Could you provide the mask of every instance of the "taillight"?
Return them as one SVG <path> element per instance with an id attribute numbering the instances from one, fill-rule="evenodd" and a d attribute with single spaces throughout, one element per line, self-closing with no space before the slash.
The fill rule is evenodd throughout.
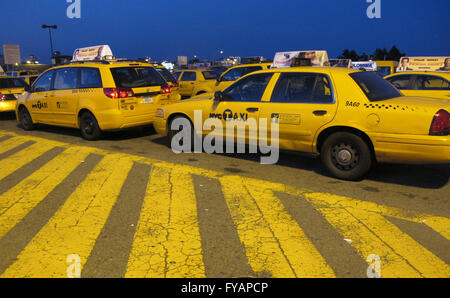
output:
<path id="1" fill-rule="evenodd" d="M 440 109 L 435 115 L 431 124 L 430 131 L 430 135 L 449 135 L 450 133 L 450 115 L 446 110 Z"/>
<path id="2" fill-rule="evenodd" d="M 161 94 L 167 94 L 171 93 L 171 87 L 168 85 L 164 85 L 162 86 L 161 87 Z"/>
<path id="3" fill-rule="evenodd" d="M 130 88 L 104 88 L 104 93 L 107 97 L 112 98 L 122 98 L 133 97 L 135 96 L 133 90 Z"/>
<path id="4" fill-rule="evenodd" d="M 4 96 L 1 92 L 0 95 L 0 101 L 4 101 L 6 99 L 5 94 Z"/>

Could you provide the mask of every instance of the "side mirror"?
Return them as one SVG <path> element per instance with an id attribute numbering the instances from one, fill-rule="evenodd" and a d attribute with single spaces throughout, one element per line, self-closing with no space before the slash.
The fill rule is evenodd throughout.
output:
<path id="1" fill-rule="evenodd" d="M 223 93 L 220 91 L 216 91 L 214 95 L 214 101 L 218 102 L 223 101 Z"/>

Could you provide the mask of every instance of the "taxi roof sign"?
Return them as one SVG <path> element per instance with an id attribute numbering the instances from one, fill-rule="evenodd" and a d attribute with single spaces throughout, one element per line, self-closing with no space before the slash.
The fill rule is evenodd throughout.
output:
<path id="1" fill-rule="evenodd" d="M 367 71 L 377 71 L 377 66 L 376 62 L 370 61 L 354 61 L 356 62 L 351 62 L 352 66 L 353 69 L 357 69 L 359 70 L 363 69 Z"/>
<path id="2" fill-rule="evenodd" d="M 450 57 L 402 57 L 400 60 L 397 68 L 397 72 L 412 71 L 427 71 L 450 72 Z"/>
<path id="3" fill-rule="evenodd" d="M 327 66 L 329 65 L 327 52 L 323 50 L 318 51 L 316 50 L 312 50 L 310 51 L 301 51 L 279 52 L 276 53 L 271 68 L 282 68 L 291 67 L 294 58 L 298 58 L 309 59 L 311 60 L 311 66 Z"/>
<path id="4" fill-rule="evenodd" d="M 72 61 L 89 61 L 102 60 L 108 57 L 112 57 L 113 55 L 111 48 L 107 45 L 98 45 L 100 46 L 95 46 L 76 49 L 74 52 Z"/>

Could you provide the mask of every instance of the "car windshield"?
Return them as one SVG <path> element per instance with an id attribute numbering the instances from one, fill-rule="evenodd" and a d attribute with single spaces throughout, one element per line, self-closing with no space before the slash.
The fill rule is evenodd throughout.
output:
<path id="1" fill-rule="evenodd" d="M 27 85 L 23 79 L 15 78 L 0 78 L 0 89 L 15 88 L 22 88 L 26 86 Z"/>
<path id="2" fill-rule="evenodd" d="M 216 80 L 217 78 L 217 74 L 215 72 L 211 71 L 203 71 L 202 73 L 206 81 L 207 80 Z"/>
<path id="3" fill-rule="evenodd" d="M 177 79 L 165 68 L 157 68 L 157 71 L 162 75 L 165 80 L 172 83 L 176 83 L 177 81 Z"/>
<path id="4" fill-rule="evenodd" d="M 163 77 L 152 67 L 120 67 L 118 68 L 112 68 L 111 70 L 115 83 L 118 88 L 136 88 L 140 87 L 161 86 L 165 84 Z"/>
<path id="5" fill-rule="evenodd" d="M 402 96 L 400 92 L 387 81 L 382 78 L 374 72 L 356 72 L 349 75 L 353 78 L 353 79 L 359 86 L 370 101 L 380 101 Z"/>

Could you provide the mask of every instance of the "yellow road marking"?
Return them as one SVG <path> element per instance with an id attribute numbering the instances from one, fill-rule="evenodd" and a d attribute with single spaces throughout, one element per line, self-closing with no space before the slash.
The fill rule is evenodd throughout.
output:
<path id="1" fill-rule="evenodd" d="M 285 209 L 283 205 L 278 198 L 274 196 L 272 190 L 266 188 L 263 181 L 257 183 L 248 181 L 245 185 L 258 206 L 274 235 L 278 240 L 283 252 L 289 261 L 297 277 L 302 277 L 314 278 L 322 277 L 326 278 L 335 277 L 335 274 L 326 261 L 307 237 L 296 221 L 290 215 Z"/>
<path id="2" fill-rule="evenodd" d="M 381 273 L 382 277 L 433 277 L 450 276 L 449 266 L 387 220 L 380 214 L 370 210 L 366 210 L 373 207 L 372 203 L 353 200 L 339 196 L 320 193 L 302 194 L 309 200 L 344 237 L 351 240 L 351 245 L 355 247 L 364 259 L 373 254 L 379 255 L 381 259 Z M 352 205 L 357 202 L 357 207 Z"/>
<path id="3" fill-rule="evenodd" d="M 5 271 L 2 277 L 66 277 L 67 264 L 66 259 L 69 254 L 78 254 L 83 267 L 120 192 L 122 186 L 133 164 L 130 160 L 118 158 L 115 154 L 110 154 L 99 163 L 64 204 L 18 256 L 18 260 Z"/>
<path id="4" fill-rule="evenodd" d="M 4 160 L 0 160 L 0 180 L 6 177 L 11 174 L 25 165 L 29 163 L 54 147 L 52 144 L 46 143 L 36 143 L 14 154 L 8 158 Z"/>
<path id="5" fill-rule="evenodd" d="M 205 277 L 205 271 L 202 256 L 201 240 L 198 225 L 196 201 L 192 178 L 189 174 L 182 171 L 158 167 L 153 167 L 136 232 L 127 268 L 126 277 L 150 277 L 154 278 L 169 277 Z"/>
<path id="6" fill-rule="evenodd" d="M 89 153 L 81 147 L 72 147 L 63 152 L 54 159 L 15 186 L 7 192 L 0 196 L 0 238 L 2 237 L 22 219 L 76 168 L 86 157 Z"/>
<path id="7" fill-rule="evenodd" d="M 14 137 L 1 142 L 0 143 L 0 154 L 4 153 L 26 142 L 30 140 L 26 137 Z"/>

